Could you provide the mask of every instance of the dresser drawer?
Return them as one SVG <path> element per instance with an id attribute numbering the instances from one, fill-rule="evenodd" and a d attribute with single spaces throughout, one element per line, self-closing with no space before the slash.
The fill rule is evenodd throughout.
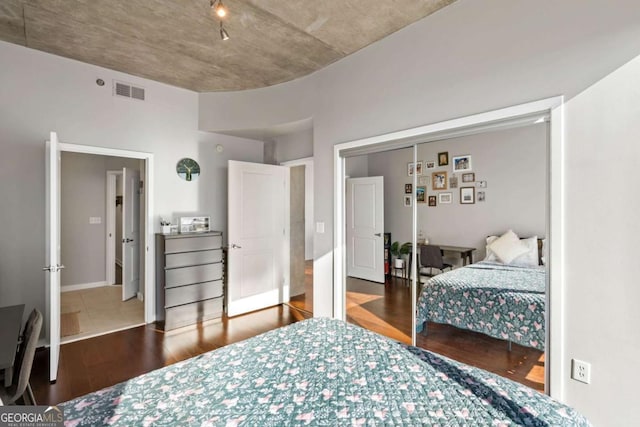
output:
<path id="1" fill-rule="evenodd" d="M 203 236 L 201 237 L 192 237 L 174 238 L 166 239 L 165 244 L 165 254 L 214 249 L 220 249 L 222 246 L 222 236 Z"/>
<path id="2" fill-rule="evenodd" d="M 170 269 L 165 270 L 165 287 L 169 288 L 197 283 L 206 282 L 222 279 L 222 271 L 223 273 L 222 263 L 216 263 L 214 264 L 210 264 Z"/>
<path id="3" fill-rule="evenodd" d="M 209 250 L 193 252 L 188 252 L 171 254 L 167 254 L 166 257 L 165 268 L 172 268 L 188 266 L 193 266 L 203 264 L 208 264 L 222 261 L 222 249 L 217 249 L 215 250 Z"/>
<path id="4" fill-rule="evenodd" d="M 192 303 L 169 308 L 166 309 L 165 328 L 167 330 L 197 323 L 198 322 L 222 317 L 223 309 L 223 297 L 211 299 Z"/>
<path id="5" fill-rule="evenodd" d="M 172 307 L 176 306 L 213 298 L 221 297 L 223 293 L 223 284 L 221 279 L 216 281 L 202 283 L 166 289 L 165 294 L 165 307 Z"/>

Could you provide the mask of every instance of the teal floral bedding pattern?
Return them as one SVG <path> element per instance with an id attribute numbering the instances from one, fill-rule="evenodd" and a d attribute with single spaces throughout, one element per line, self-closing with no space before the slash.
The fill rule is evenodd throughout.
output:
<path id="1" fill-rule="evenodd" d="M 424 285 L 418 302 L 417 325 L 418 332 L 422 331 L 426 321 L 447 324 L 461 328 L 483 333 L 496 338 L 507 340 L 544 351 L 545 337 L 545 302 L 546 274 L 544 268 L 525 268 L 485 262 L 481 262 L 435 276 Z"/>
<path id="2" fill-rule="evenodd" d="M 62 404 L 67 426 L 281 426 L 316 425 L 320 426 L 385 425 L 420 426 L 588 426 L 588 422 L 572 409 L 522 385 L 415 347 L 405 346 L 356 326 L 329 319 L 310 319 L 187 360 Z"/>

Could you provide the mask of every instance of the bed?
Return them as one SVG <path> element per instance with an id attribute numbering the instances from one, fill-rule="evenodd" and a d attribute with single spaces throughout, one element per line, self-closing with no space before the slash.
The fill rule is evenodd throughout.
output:
<path id="1" fill-rule="evenodd" d="M 530 267 L 511 266 L 493 262 L 484 261 L 438 275 L 426 282 L 420 294 L 416 324 L 418 332 L 422 332 L 427 322 L 441 323 L 481 333 L 543 351 L 545 347 L 545 305 L 546 271 L 544 266 Z"/>
<path id="2" fill-rule="evenodd" d="M 402 345 L 389 339 L 341 321 L 326 319 L 308 319 L 140 376 L 128 381 L 78 398 L 63 404 L 66 426 L 190 426 L 382 425 L 474 425 L 587 426 L 588 421 L 572 409 L 525 386 L 418 348 Z"/>

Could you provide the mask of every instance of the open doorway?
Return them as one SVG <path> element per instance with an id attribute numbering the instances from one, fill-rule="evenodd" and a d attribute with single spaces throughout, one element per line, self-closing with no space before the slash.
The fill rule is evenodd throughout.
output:
<path id="1" fill-rule="evenodd" d="M 74 152 L 61 152 L 60 188 L 61 212 L 60 249 L 66 266 L 61 275 L 61 342 L 65 343 L 140 325 L 145 323 L 144 291 L 140 273 L 144 272 L 143 233 L 145 221 L 144 197 L 140 177 L 145 175 L 145 164 L 143 160 Z"/>
<path id="2" fill-rule="evenodd" d="M 313 224 L 313 201 L 314 197 L 313 168 L 313 158 L 311 157 L 281 163 L 282 166 L 290 167 L 290 279 L 291 284 L 289 305 L 308 314 L 313 314 L 313 237 L 314 233 Z"/>

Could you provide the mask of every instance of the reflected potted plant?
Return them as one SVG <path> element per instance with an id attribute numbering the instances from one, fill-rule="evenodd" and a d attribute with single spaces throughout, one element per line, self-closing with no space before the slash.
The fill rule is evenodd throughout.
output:
<path id="1" fill-rule="evenodd" d="M 395 257 L 394 264 L 394 268 L 404 268 L 405 261 L 404 257 L 410 253 L 411 249 L 411 242 L 406 242 L 401 245 L 398 241 L 392 243 L 390 250 L 391 254 Z"/>

